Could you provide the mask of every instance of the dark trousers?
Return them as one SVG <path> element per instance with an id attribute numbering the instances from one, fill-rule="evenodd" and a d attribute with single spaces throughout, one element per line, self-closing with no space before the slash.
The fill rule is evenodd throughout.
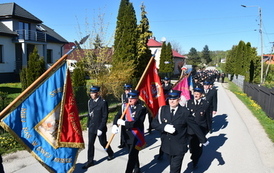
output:
<path id="1" fill-rule="evenodd" d="M 181 171 L 182 162 L 184 157 L 184 154 L 179 154 L 181 155 L 171 155 L 169 156 L 170 162 L 170 173 L 180 173 Z"/>
<path id="2" fill-rule="evenodd" d="M 128 145 L 127 148 L 129 148 L 128 160 L 127 164 L 126 173 L 132 173 L 133 171 L 137 173 L 140 172 L 140 168 L 138 167 L 140 167 L 138 155 L 139 154 L 139 150 L 135 149 L 135 145 L 131 144 L 126 144 Z"/>
<path id="3" fill-rule="evenodd" d="M 97 135 L 93 133 L 89 133 L 88 135 L 89 139 L 88 146 L 88 163 L 92 163 L 94 159 L 94 147 L 95 149 L 94 145 Z M 101 136 L 98 136 L 100 144 L 104 149 L 107 144 L 106 136 L 106 132 L 103 132 Z M 107 150 L 106 151 L 108 154 L 108 156 L 112 156 L 113 155 L 113 151 L 110 146 L 109 146 Z"/>
<path id="4" fill-rule="evenodd" d="M 124 126 L 121 126 L 120 140 L 120 145 L 124 145 L 127 143 L 125 141 L 126 129 Z"/>
<path id="5" fill-rule="evenodd" d="M 200 143 L 198 137 L 195 135 L 191 135 L 190 138 L 189 146 L 190 148 L 191 158 L 193 162 L 194 166 L 195 165 L 198 163 L 199 159 L 202 154 L 203 149 L 201 145 L 200 147 Z"/>

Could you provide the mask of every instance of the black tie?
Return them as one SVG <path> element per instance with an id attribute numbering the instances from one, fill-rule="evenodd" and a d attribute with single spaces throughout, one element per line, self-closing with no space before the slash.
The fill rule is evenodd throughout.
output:
<path id="1" fill-rule="evenodd" d="M 171 110 L 171 120 L 174 115 L 174 111 L 176 110 L 172 109 Z"/>
<path id="2" fill-rule="evenodd" d="M 199 104 L 198 100 L 195 100 L 197 106 Z"/>

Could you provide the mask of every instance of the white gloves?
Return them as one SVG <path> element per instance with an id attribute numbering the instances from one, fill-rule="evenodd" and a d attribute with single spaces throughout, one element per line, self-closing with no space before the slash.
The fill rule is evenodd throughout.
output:
<path id="1" fill-rule="evenodd" d="M 117 125 L 113 125 L 112 128 L 112 132 L 113 134 L 117 134 L 119 131 L 119 129 Z"/>
<path id="2" fill-rule="evenodd" d="M 97 132 L 97 136 L 101 136 L 102 135 L 102 131 L 98 129 Z"/>
<path id="3" fill-rule="evenodd" d="M 175 132 L 175 127 L 174 129 L 173 125 L 167 124 L 166 126 L 165 124 L 164 131 L 169 133 L 172 134 Z"/>
<path id="4" fill-rule="evenodd" d="M 125 121 L 121 119 L 118 119 L 117 124 L 123 126 L 125 126 Z"/>
<path id="5" fill-rule="evenodd" d="M 209 141 L 205 141 L 207 142 L 203 143 L 203 146 L 207 146 L 209 143 Z"/>

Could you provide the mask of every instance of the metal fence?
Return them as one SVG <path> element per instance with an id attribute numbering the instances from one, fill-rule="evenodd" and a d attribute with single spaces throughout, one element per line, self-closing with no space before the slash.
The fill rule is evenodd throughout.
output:
<path id="1" fill-rule="evenodd" d="M 267 115 L 269 117 L 272 119 L 274 119 L 274 88 L 270 89 L 256 84 L 251 84 L 247 82 L 244 82 L 244 86 L 243 89 L 246 94 L 251 97 L 251 99 L 255 101 L 257 104 L 261 106 L 263 110 Z"/>

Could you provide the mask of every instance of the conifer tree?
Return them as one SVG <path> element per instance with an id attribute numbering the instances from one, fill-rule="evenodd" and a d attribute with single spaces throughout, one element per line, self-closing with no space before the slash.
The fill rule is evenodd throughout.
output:
<path id="1" fill-rule="evenodd" d="M 167 73 L 171 74 L 174 70 L 173 54 L 172 49 L 170 42 L 168 42 L 166 50 L 166 61 L 167 59 L 166 64 L 166 69 Z"/>
<path id="2" fill-rule="evenodd" d="M 136 64 L 137 50 L 136 52 L 137 44 L 137 21 L 134 8 L 133 7 L 132 3 L 129 2 L 129 0 L 121 0 L 121 1 L 118 13 L 116 30 L 115 33 L 114 47 L 113 64 L 114 68 L 116 66 L 115 65 L 119 63 L 119 62 L 133 60 Z"/>
<path id="3" fill-rule="evenodd" d="M 167 50 L 166 46 L 167 47 L 165 42 L 162 43 L 160 58 L 159 71 L 159 72 L 162 77 L 162 73 L 166 73 L 166 68 L 165 70 L 166 65 L 165 67 L 166 55 L 166 48 Z"/>
<path id="4" fill-rule="evenodd" d="M 187 64 L 196 66 L 197 65 L 201 63 L 201 58 L 200 58 L 196 49 L 192 47 L 189 52 L 188 55 Z"/>
<path id="5" fill-rule="evenodd" d="M 46 69 L 45 66 L 45 62 L 43 58 L 39 56 L 38 51 L 36 47 L 34 47 L 34 49 L 32 53 L 30 53 L 28 63 L 26 69 L 22 70 L 21 75 L 20 73 L 20 78 L 22 85 L 22 90 L 24 90 L 36 80 L 40 75 L 44 73 Z"/>
<path id="6" fill-rule="evenodd" d="M 245 75 L 244 72 L 247 69 L 244 69 L 244 64 L 246 53 L 246 49 L 245 51 L 246 46 L 244 42 L 242 41 L 241 40 L 237 46 L 236 52 L 235 65 L 234 63 L 235 67 L 235 74 L 240 75 Z"/>
<path id="7" fill-rule="evenodd" d="M 205 45 L 205 47 L 203 49 L 201 58 L 203 58 L 206 62 L 206 64 L 208 64 L 213 60 L 211 58 L 209 49 L 207 45 Z"/>
<path id="8" fill-rule="evenodd" d="M 74 70 L 71 77 L 72 78 L 72 82 L 74 95 L 79 112 L 85 112 L 87 109 L 87 104 L 86 104 L 88 100 L 86 84 L 85 76 L 86 76 L 84 68 L 84 63 L 80 61 L 75 65 L 77 66 Z"/>
<path id="9" fill-rule="evenodd" d="M 152 32 L 150 31 L 149 30 L 149 22 L 147 16 L 146 17 L 147 12 L 145 11 L 145 7 L 143 3 L 141 6 L 141 19 L 140 23 L 137 28 L 138 37 L 137 48 L 137 67 L 136 76 L 137 78 L 141 77 L 141 76 L 147 65 L 152 55 L 151 56 L 151 52 L 147 45 L 148 39 L 152 36 Z"/>

